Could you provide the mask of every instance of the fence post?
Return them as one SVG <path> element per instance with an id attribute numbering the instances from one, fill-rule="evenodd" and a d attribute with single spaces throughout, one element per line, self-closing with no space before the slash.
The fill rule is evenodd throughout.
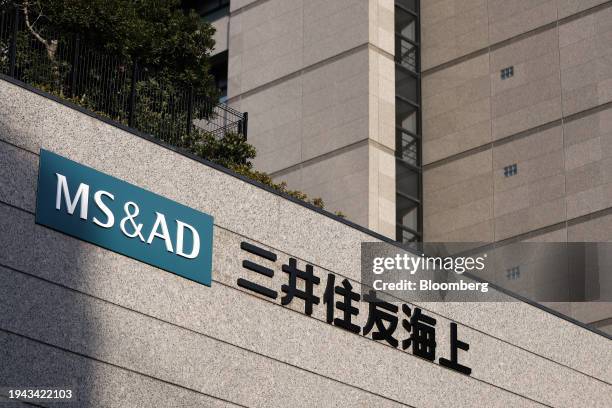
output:
<path id="1" fill-rule="evenodd" d="M 188 102 L 187 121 L 187 134 L 190 135 L 192 131 L 193 121 L 193 104 L 194 94 L 193 87 L 189 88 L 188 98 Z"/>
<path id="2" fill-rule="evenodd" d="M 245 139 L 247 139 L 248 120 L 248 112 L 244 112 L 243 114 L 242 127 L 242 133 Z"/>
<path id="3" fill-rule="evenodd" d="M 135 118 L 136 90 L 136 83 L 137 67 L 137 63 L 134 59 L 133 65 L 131 82 L 131 86 L 129 104 L 129 112 L 128 125 L 133 128 L 134 125 Z"/>
<path id="4" fill-rule="evenodd" d="M 7 13 L 5 8 L 4 7 L 0 13 L 0 36 L 2 36 L 4 34 L 7 23 Z"/>
<path id="5" fill-rule="evenodd" d="M 9 54 L 9 77 L 15 77 L 16 65 L 16 51 L 18 30 L 19 20 L 19 10 L 18 6 L 14 3 L 14 8 L 13 31 L 11 36 Z"/>
<path id="6" fill-rule="evenodd" d="M 70 81 L 71 79 L 70 86 L 70 94 L 73 98 L 77 95 L 76 88 L 78 68 L 78 64 L 80 43 L 80 38 L 78 34 L 75 34 L 74 38 L 73 47 L 73 58 L 71 70 Z"/>

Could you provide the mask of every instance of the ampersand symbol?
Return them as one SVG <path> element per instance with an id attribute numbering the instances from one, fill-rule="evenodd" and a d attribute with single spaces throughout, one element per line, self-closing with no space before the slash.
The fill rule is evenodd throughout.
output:
<path id="1" fill-rule="evenodd" d="M 138 236 L 143 243 L 145 241 L 143 236 L 140 232 L 144 224 L 135 224 L 135 217 L 137 217 L 139 213 L 139 208 L 137 204 L 130 201 L 125 203 L 124 207 L 124 211 L 126 215 L 120 222 L 120 228 L 123 233 L 127 236 L 131 238 Z M 130 221 L 133 229 L 133 233 L 128 233 L 125 228 L 125 222 Z M 129 209 L 132 208 L 132 210 Z"/>

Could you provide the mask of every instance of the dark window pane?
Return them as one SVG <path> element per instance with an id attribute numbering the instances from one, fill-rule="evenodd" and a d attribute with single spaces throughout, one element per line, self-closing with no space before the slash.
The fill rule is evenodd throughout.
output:
<path id="1" fill-rule="evenodd" d="M 405 163 L 401 160 L 396 160 L 396 187 L 398 192 L 408 196 L 418 198 L 419 196 L 419 173 L 410 167 Z"/>
<path id="2" fill-rule="evenodd" d="M 395 3 L 405 8 L 414 12 L 417 12 L 417 1 L 419 0 L 396 0 Z"/>
<path id="3" fill-rule="evenodd" d="M 417 78 L 409 73 L 405 70 L 401 68 L 397 68 L 395 71 L 396 89 L 396 95 L 408 100 L 416 102 L 418 99 L 418 82 Z"/>
<path id="4" fill-rule="evenodd" d="M 396 98 L 396 125 L 413 133 L 418 135 L 417 109 L 412 105 L 406 102 Z"/>
<path id="5" fill-rule="evenodd" d="M 504 176 L 506 177 L 510 177 L 516 175 L 518 172 L 518 166 L 516 163 L 508 166 L 506 166 L 504 168 Z"/>
<path id="6" fill-rule="evenodd" d="M 402 243 L 413 243 L 419 241 L 419 236 L 398 226 L 397 226 L 396 230 L 397 240 L 398 241 Z"/>
<path id="7" fill-rule="evenodd" d="M 410 200 L 400 195 L 396 195 L 397 223 L 413 230 L 416 231 L 418 230 L 418 220 L 419 208 L 417 204 Z"/>
<path id="8" fill-rule="evenodd" d="M 415 16 L 407 12 L 400 8 L 395 8 L 395 32 L 411 40 L 416 41 L 416 20 Z"/>
<path id="9" fill-rule="evenodd" d="M 210 72 L 213 76 L 217 87 L 221 93 L 220 98 L 221 103 L 227 100 L 228 72 L 228 52 L 226 51 L 216 55 L 211 59 L 211 65 Z"/>
<path id="10" fill-rule="evenodd" d="M 182 2 L 183 8 L 188 9 L 194 9 L 198 14 L 203 15 L 213 12 L 221 8 L 228 7 L 230 0 L 207 0 L 203 1 L 193 0 L 183 0 Z"/>

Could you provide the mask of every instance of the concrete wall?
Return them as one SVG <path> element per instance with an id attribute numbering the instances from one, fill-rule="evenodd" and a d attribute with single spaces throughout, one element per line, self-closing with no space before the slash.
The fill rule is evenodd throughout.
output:
<path id="1" fill-rule="evenodd" d="M 275 179 L 287 181 L 291 188 L 303 190 L 312 197 L 322 197 L 330 210 L 341 210 L 351 220 L 389 236 L 395 235 L 395 193 L 385 185 L 395 183 L 394 158 L 394 71 L 393 0 L 344 0 L 340 1 L 308 0 L 237 1 L 232 1 L 229 28 L 229 56 L 228 95 L 230 104 L 240 110 L 249 112 L 249 140 L 257 149 L 256 167 L 272 174 Z"/>
<path id="2" fill-rule="evenodd" d="M 353 335 L 325 322 L 321 304 L 310 318 L 302 313 L 303 305 L 296 300 L 286 307 L 236 286 L 238 277 L 257 279 L 241 267 L 241 241 L 247 241 L 276 252 L 283 263 L 291 256 L 314 265 L 316 274 L 323 280 L 329 271 L 359 287 L 360 243 L 376 238 L 222 172 L 12 84 L 0 80 L 0 240 L 0 333 L 1 351 L 0 377 L 4 386 L 56 385 L 73 388 L 78 398 L 73 407 L 237 406 L 314 406 L 453 407 L 492 406 L 610 407 L 612 375 L 609 340 L 528 304 L 517 302 L 460 304 L 432 303 L 419 305 L 438 320 L 436 333 L 440 355 L 448 355 L 449 321 L 458 321 L 460 337 L 470 344 L 470 352 L 461 354 L 461 361 L 473 368 L 471 378 L 360 335 Z M 214 216 L 213 285 L 209 288 L 35 224 L 34 217 L 39 148 L 46 149 Z M 266 284 L 278 288 L 286 277 L 277 272 Z M 504 300 L 506 296 L 492 291 L 492 299 Z M 364 303 L 359 304 L 361 320 L 365 317 Z M 324 287 L 315 288 L 319 297 Z"/>

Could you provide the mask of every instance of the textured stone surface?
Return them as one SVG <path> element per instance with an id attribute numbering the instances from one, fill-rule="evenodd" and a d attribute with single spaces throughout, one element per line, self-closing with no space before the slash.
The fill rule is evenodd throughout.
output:
<path id="1" fill-rule="evenodd" d="M 563 18 L 602 4 L 607 2 L 609 0 L 557 0 L 558 8 L 558 12 L 559 18 Z"/>
<path id="2" fill-rule="evenodd" d="M 509 2 L 502 0 L 437 0 L 435 1 L 422 1 L 421 6 L 421 17 L 423 53 L 422 60 L 423 68 L 427 70 L 477 51 L 485 50 L 489 47 L 537 30 L 541 27 L 552 24 L 559 20 L 585 12 L 595 11 L 590 9 L 608 2 L 604 0 L 517 0 Z"/>
<path id="3" fill-rule="evenodd" d="M 20 282 L 31 286 L 31 292 L 26 286 L 9 297 L 4 296 L 5 306 L 15 304 L 17 294 L 23 297 L 24 291 L 30 291 L 31 297 L 16 308 L 17 315 L 27 320 L 26 324 L 12 324 L 4 320 L 2 326 L 9 330 L 15 330 L 32 338 L 119 366 L 125 367 L 140 374 L 176 384 L 243 405 L 277 407 L 286 404 L 290 406 L 382 406 L 395 407 L 399 404 L 337 382 L 273 360 L 211 338 L 169 325 L 142 315 L 56 287 L 52 288 L 42 281 L 32 281 Z M 201 310 L 201 316 L 213 319 L 215 315 L 222 316 L 221 311 Z M 11 280 L 12 291 L 18 288 L 20 277 Z"/>
<path id="4" fill-rule="evenodd" d="M 491 387 L 482 382 L 474 383 L 467 378 L 361 337 L 347 334 L 320 321 L 323 308 L 317 307 L 319 315 L 312 319 L 223 285 L 232 285 L 240 272 L 238 243 L 241 235 L 287 254 L 355 280 L 359 279 L 359 242 L 374 241 L 372 237 L 222 173 L 170 152 L 160 147 L 29 93 L 4 84 L 0 89 L 7 102 L 0 112 L 0 137 L 36 153 L 41 145 L 90 166 L 214 215 L 216 223 L 214 274 L 220 279 L 209 289 L 118 255 L 34 225 L 33 216 L 15 208 L 1 207 L 1 263 L 51 280 L 120 305 L 208 335 L 227 336 L 225 340 L 268 356 L 298 364 L 312 364 L 306 368 L 314 373 L 350 382 L 355 386 L 378 387 L 374 392 L 416 399 L 404 385 L 413 378 L 392 377 L 399 383 L 373 385 L 369 370 L 356 374 L 338 373 L 331 356 L 344 346 L 346 354 L 362 349 L 357 355 L 368 355 L 371 371 L 387 367 L 387 361 L 393 361 L 393 373 L 429 372 L 424 385 L 439 383 L 442 391 L 454 387 L 439 397 L 450 401 L 457 397 L 468 406 L 482 402 L 475 396 L 492 395 Z M 604 360 L 592 358 L 607 354 L 609 341 L 528 305 L 517 303 L 463 305 L 436 303 L 423 306 L 439 317 L 441 327 L 448 326 L 445 316 L 461 323 L 460 329 L 477 349 L 482 344 L 482 358 L 489 362 L 500 348 L 509 347 L 503 365 L 516 366 L 516 360 L 530 358 L 536 374 L 555 370 L 539 364 L 554 364 L 549 359 L 583 372 L 611 381 L 610 365 Z M 5 188 L 0 189 L 0 200 L 31 211 L 34 182 L 28 178 L 36 175 L 28 166 L 36 166 L 37 155 L 0 143 L 7 175 L 14 170 L 18 176 Z M 474 367 L 482 367 L 478 378 L 505 388 L 504 383 L 532 398 L 572 405 L 574 389 L 559 389 L 560 380 L 551 381 L 553 388 L 538 390 L 517 374 L 504 378 L 504 369 L 488 367 L 474 360 Z M 152 370 L 159 369 L 190 381 L 196 381 L 160 362 L 158 367 L 152 359 L 135 359 L 133 355 L 143 341 L 135 340 L 105 349 L 109 356 Z M 274 341 L 293 339 L 288 349 L 270 340 L 259 342 L 254 340 L 277 333 L 263 325 L 272 324 L 287 318 L 287 325 L 300 328 L 312 323 L 313 327 L 303 332 L 293 328 Z M 118 312 L 112 308 L 100 315 L 100 337 L 110 340 L 123 337 L 111 326 Z M 125 318 L 144 319 L 145 323 L 132 326 L 143 328 L 126 334 L 137 340 L 158 323 L 128 314 Z M 503 391 L 506 404 L 524 406 L 529 401 Z M 193 333 L 183 335 L 184 329 L 172 326 L 177 339 L 188 345 Z M 440 328 L 440 353 L 447 354 L 448 334 Z M 225 319 L 229 306 L 243 303 L 234 319 Z M 324 358 L 301 359 L 295 352 L 296 347 L 309 355 L 323 354 Z M 558 365 L 554 365 L 563 376 L 582 375 Z M 46 108 L 47 115 L 38 115 L 39 122 L 29 120 L 41 106 Z M 210 316 L 221 316 L 213 320 L 203 318 L 202 310 L 211 310 Z M 329 340 L 330 347 L 321 351 L 321 338 Z M 30 99 L 21 106 L 14 96 L 20 93 L 20 97 Z M 232 326 L 245 321 L 257 323 L 240 328 Z M 13 237 L 29 237 L 26 243 Z M 299 308 L 300 302 L 296 301 L 290 308 Z M 286 275 L 278 270 L 278 280 Z M 581 387 L 592 387 L 590 380 Z M 86 347 L 86 342 L 73 346 Z M 67 341 L 58 333 L 58 340 Z"/>
<path id="5" fill-rule="evenodd" d="M 525 38 L 491 52 L 491 80 L 495 95 L 491 98 L 492 126 L 493 139 L 498 139 L 518 133 L 555 120 L 561 118 L 561 92 L 559 66 L 558 34 L 555 28 Z M 505 80 L 501 79 L 500 70 L 513 65 L 514 76 Z"/>
<path id="6" fill-rule="evenodd" d="M 351 178 L 335 170 L 354 158 L 344 150 L 351 150 L 356 143 L 375 141 L 393 150 L 395 146 L 394 6 L 393 0 L 281 0 L 245 1 L 230 5 L 233 12 L 230 17 L 228 71 L 228 94 L 232 107 L 249 113 L 249 140 L 258 150 L 256 165 L 261 170 L 272 173 L 276 182 L 285 179 L 296 183 L 289 188 L 299 188 L 311 197 L 321 196 L 333 211 L 340 211 L 352 221 L 390 237 L 395 237 L 395 195 L 389 205 L 381 206 L 370 197 L 377 192 L 379 175 L 377 166 L 368 166 L 368 160 L 363 160 L 362 173 Z M 328 168 L 324 174 L 312 175 L 322 168 Z M 346 186 L 351 186 L 348 194 L 341 194 Z M 325 163 L 319 166 L 310 160 Z M 309 185 L 301 180 L 313 181 Z"/>
<path id="7" fill-rule="evenodd" d="M 224 16 L 210 23 L 216 30 L 213 38 L 215 42 L 215 46 L 211 54 L 215 55 L 228 50 L 229 24 L 229 16 Z"/>
<path id="8" fill-rule="evenodd" d="M 438 1 L 422 1 L 421 6 L 422 64 L 423 69 L 428 69 L 458 57 L 480 49 L 486 47 L 489 42 L 488 21 L 486 0 L 442 0 Z"/>
<path id="9" fill-rule="evenodd" d="M 286 173 L 282 173 L 274 177 L 276 181 L 296 182 L 297 186 L 303 191 L 308 191 L 310 197 L 324 197 L 325 207 L 330 211 L 341 211 L 348 216 L 350 220 L 360 225 L 368 225 L 368 209 L 371 208 L 367 200 L 362 198 L 368 196 L 369 176 L 374 177 L 379 173 L 377 168 L 370 171 L 368 164 L 368 143 L 361 143 L 345 151 L 341 154 L 324 158 L 301 165 Z M 288 184 L 293 188 L 293 184 Z"/>
<path id="10" fill-rule="evenodd" d="M 7 398 L 9 397 L 0 396 L 0 405 L 4 408 L 22 408 L 32 406 L 24 402 L 16 401 L 18 400 Z"/>
<path id="11" fill-rule="evenodd" d="M 359 404 L 365 406 L 395 406 L 399 405 L 364 392 L 232 346 L 202 335 L 195 334 L 98 301 L 64 293 L 43 283 L 23 282 L 30 286 L 32 296 L 23 302 L 18 313 L 32 324 L 28 327 L 21 327 L 21 331 L 37 339 L 115 364 L 125 365 L 135 371 L 215 395 L 226 395 L 228 390 L 232 390 L 232 400 L 245 405 L 276 406 L 287 404 L 294 406 L 342 406 Z M 351 340 L 361 338 L 335 331 L 343 336 L 350 347 L 345 360 L 337 359 L 338 371 L 350 372 L 353 361 L 361 359 L 362 371 L 352 376 L 363 377 L 359 380 L 384 393 L 421 406 L 427 402 L 440 406 L 452 406 L 459 401 L 468 406 L 478 402 L 476 394 L 482 396 L 492 393 L 497 396 L 495 405 L 506 406 L 501 401 L 528 406 L 537 406 L 508 393 L 501 392 L 483 384 L 469 384 L 471 379 L 436 367 L 416 358 L 394 358 L 392 350 L 386 347 L 378 348 L 376 358 L 360 357 L 374 347 L 364 340 L 354 344 Z M 293 327 L 295 338 L 283 336 L 286 350 L 300 356 L 298 363 L 303 366 L 326 357 L 336 360 L 332 356 L 341 344 L 329 336 L 310 338 L 315 329 L 306 327 L 303 334 L 299 332 L 300 327 Z M 409 372 L 418 370 L 421 374 L 420 379 L 412 379 L 414 390 L 402 389 Z M 52 291 L 54 302 L 45 304 L 41 295 L 48 290 Z M 445 383 L 447 396 L 434 395 Z M 90 331 L 104 334 L 95 337 L 95 342 L 89 341 Z M 388 373 L 406 373 L 404 381 Z M 327 345 L 324 349 L 315 347 L 322 338 Z M 13 294 L 21 296 L 28 290 L 27 286 Z M 376 361 L 390 361 L 383 366 L 377 366 Z M 202 310 L 203 315 L 212 314 L 213 310 Z M 381 382 L 373 386 L 372 381 L 376 377 Z M 17 298 L 12 296 L 7 299 L 13 304 Z M 94 326 L 84 331 L 82 325 Z M 251 327 L 256 322 L 243 322 Z M 311 343 L 306 347 L 297 346 L 303 343 Z M 12 328 L 9 322 L 3 322 L 5 326 Z M 300 387 L 294 386 L 299 377 Z M 330 330 L 328 326 L 318 325 L 322 328 Z M 300 353 L 307 348 L 309 353 Z"/>
<path id="12" fill-rule="evenodd" d="M 267 306 L 251 296 L 236 296 L 228 286 L 235 286 L 236 277 L 244 277 L 278 290 L 284 279 L 278 265 L 287 261 L 286 255 L 280 253 L 275 278 L 257 280 L 257 276 L 242 269 L 240 265 L 239 246 L 240 238 L 231 233 L 218 230 L 215 237 L 215 281 L 213 289 L 209 289 L 123 257 L 41 228 L 34 227 L 39 248 L 28 248 L 17 241 L 12 246 L 2 243 L 9 253 L 16 253 L 14 258 L 0 259 L 0 263 L 22 268 L 30 268 L 40 276 L 159 318 L 287 362 L 335 378 L 378 392 L 378 387 L 394 390 L 386 385 L 373 383 L 370 369 L 361 371 L 363 378 L 354 374 L 347 378 L 345 373 L 352 371 L 342 364 L 355 358 L 351 356 L 354 348 L 375 347 L 357 354 L 374 358 L 372 362 L 363 356 L 361 364 L 374 366 L 382 359 L 397 360 L 392 355 L 381 357 L 376 350 L 386 353 L 389 348 L 362 342 L 366 339 L 347 334 L 324 323 L 324 308 L 316 308 L 315 316 L 320 322 L 275 306 Z M 560 387 L 550 392 L 519 375 L 505 376 L 508 372 L 491 363 L 500 349 L 505 349 L 503 366 L 522 367 L 519 362 L 532 361 L 529 366 L 536 370 L 551 371 L 584 383 L 583 387 L 595 386 L 582 377 L 560 367 L 546 369 L 547 361 L 483 334 L 461 326 L 462 337 L 471 344 L 473 353 L 463 355 L 463 361 L 474 368 L 473 376 L 504 388 L 510 384 L 513 391 L 522 390 L 532 398 L 548 400 L 563 398 L 567 405 L 574 398 Z M 448 319 L 434 314 L 438 322 L 438 341 L 440 345 L 440 355 L 447 354 L 443 345 L 448 345 Z M 322 337 L 331 354 L 319 355 Z M 426 369 L 428 364 L 414 369 L 396 368 L 400 373 Z M 302 304 L 295 300 L 289 308 L 299 311 L 303 310 Z M 214 319 L 206 319 L 201 316 L 224 316 L 222 323 Z M 79 246 L 79 257 L 75 259 L 75 245 Z M 11 304 L 8 293 L 0 297 Z M 18 293 L 8 285 L 5 290 L 14 294 Z M 317 288 L 318 295 L 322 297 L 323 285 Z M 14 229 L 25 233 L 22 226 L 16 225 Z M 501 303 L 499 309 L 514 308 Z M 317 273 L 323 278 L 326 272 L 318 269 Z M 65 295 L 53 295 L 52 298 L 63 299 Z M 39 310 L 24 304 L 26 310 Z M 350 354 L 344 357 L 340 350 L 344 350 Z M 42 254 L 58 254 L 52 258 Z M 9 218 L 15 220 L 19 218 L 12 214 Z M 17 248 L 24 248 L 25 252 L 19 253 Z M 101 262 L 108 266 L 100 270 Z M 363 313 L 357 321 L 363 323 Z M 398 398 L 398 394 L 386 394 Z M 259 316 L 270 316 L 264 320 Z M 75 303 L 67 300 L 68 305 Z"/>
<path id="13" fill-rule="evenodd" d="M 114 366 L 47 345 L 19 336 L 0 331 L 0 340 L 2 363 L 0 367 L 0 376 L 5 386 L 24 387 L 40 385 L 73 390 L 75 397 L 74 401 L 43 402 L 43 406 L 56 407 L 174 407 L 236 407 L 237 405 L 216 399 L 203 394 L 198 390 L 190 390 L 152 378 L 143 376 L 123 368 Z"/>
<path id="14" fill-rule="evenodd" d="M 490 43 L 494 44 L 507 39 L 526 32 L 555 21 L 557 17 L 557 0 L 517 0 L 510 2 L 499 0 L 487 0 L 487 9 L 489 17 L 489 29 Z"/>
<path id="15" fill-rule="evenodd" d="M 427 164 L 456 154 L 487 143 L 491 141 L 491 94 L 489 74 L 489 61 L 487 56 L 481 56 L 424 77 L 422 82 L 423 108 L 423 162 Z"/>
<path id="16" fill-rule="evenodd" d="M 263 242 L 282 243 L 298 256 L 316 253 L 321 241 L 308 237 L 309 231 L 293 227 L 295 234 L 279 236 L 279 226 L 283 219 L 279 215 L 281 199 L 276 195 L 246 183 L 238 183 L 239 188 L 229 188 L 237 179 L 151 143 L 49 100 L 3 82 L 0 91 L 5 101 L 0 112 L 0 138 L 37 154 L 42 147 L 89 166 L 214 216 L 216 224 Z M 303 216 L 315 223 L 329 224 L 330 228 L 324 232 L 338 249 L 357 248 L 362 239 L 363 234 L 303 207 L 284 200 L 283 213 L 291 213 L 298 218 Z M 357 269 L 360 260 L 354 258 L 328 257 L 323 261 L 330 270 Z M 261 228 L 255 220 L 262 216 L 268 223 L 266 228 Z M 155 172 L 153 168 L 164 168 L 172 171 Z M 61 138 L 50 137 L 55 134 Z"/>
<path id="17" fill-rule="evenodd" d="M 608 102 L 612 101 L 612 67 L 610 63 L 612 56 L 612 6 L 562 25 L 559 29 L 561 76 L 563 90 L 564 114 L 568 115 Z"/>
<path id="18" fill-rule="evenodd" d="M 426 164 L 450 158 L 447 163 L 437 163 L 425 171 L 424 209 L 427 239 L 471 241 L 502 240 L 612 207 L 612 188 L 609 175 L 612 164 L 612 123 L 609 109 L 568 118 L 561 125 L 559 119 L 612 101 L 612 73 L 609 62 L 612 51 L 612 9 L 609 5 L 586 10 L 603 2 L 545 1 L 524 1 L 508 2 L 489 0 L 487 4 L 491 44 L 555 20 L 555 8 L 559 18 L 588 10 L 557 26 L 531 32 L 491 48 L 481 54 L 425 75 L 423 79 L 423 153 Z M 456 1 L 438 1 L 426 6 L 440 10 L 440 20 L 431 14 L 432 24 L 442 24 L 442 17 L 458 12 Z M 492 182 L 485 175 L 488 164 L 479 159 L 487 146 L 493 151 Z M 504 177 L 503 167 L 517 163 L 519 170 L 516 176 Z M 502 80 L 500 70 L 513 66 L 513 76 Z M 481 173 L 471 173 L 475 162 L 481 163 Z M 489 79 L 483 77 L 482 67 L 489 69 Z M 487 204 L 487 198 L 494 201 L 492 210 Z"/>
<path id="19" fill-rule="evenodd" d="M 217 339 L 313 372 L 416 406 L 434 402 L 436 406 L 445 406 L 445 402 L 432 396 L 444 384 L 448 398 L 468 407 L 476 403 L 473 397 L 482 398 L 494 392 L 496 400 L 510 401 L 514 398 L 486 387 L 481 392 L 464 382 L 466 378 L 390 348 L 335 328 L 323 322 L 323 308 L 316 309 L 315 320 L 246 295 L 236 296 L 236 290 L 218 283 L 211 290 L 177 278 L 164 278 L 166 274 L 153 268 L 141 277 L 136 261 L 132 267 L 125 266 L 115 279 L 118 285 L 135 287 L 140 282 L 141 289 L 123 294 L 116 290 L 109 302 L 132 305 L 141 312 L 188 328 L 202 335 L 180 329 L 84 296 L 12 271 L 3 270 L 1 298 L 5 305 L 15 304 L 14 313 L 21 318 L 0 320 L 2 327 L 112 363 L 125 365 L 133 370 L 213 394 L 215 379 L 206 378 L 211 363 L 227 353 L 240 360 L 243 352 L 212 342 Z M 471 353 L 461 353 L 461 362 L 474 368 L 473 377 L 548 404 L 566 406 L 581 406 L 576 403 L 578 389 L 592 396 L 589 406 L 606 406 L 605 387 L 588 377 L 461 325 L 460 337 L 471 344 Z M 228 233 L 219 233 L 216 238 L 223 253 L 217 257 L 217 279 L 226 282 L 228 271 L 240 268 L 235 252 L 239 242 Z M 432 314 L 437 320 L 438 356 L 448 355 L 448 319 Z M 534 374 L 545 371 L 551 381 L 546 388 L 527 377 L 523 363 Z M 234 372 L 231 376 L 241 390 L 244 377 Z M 261 357 L 247 353 L 243 361 L 253 361 L 257 365 Z M 279 362 L 268 362 L 275 372 L 286 370 Z M 282 280 L 276 277 L 270 282 L 258 282 L 277 288 Z M 53 280 L 61 279 L 53 267 L 48 267 Z M 96 275 L 96 267 L 83 269 L 81 273 Z M 356 372 L 351 369 L 357 357 L 362 368 Z M 410 380 L 414 387 L 406 391 L 401 385 Z M 566 389 L 564 379 L 576 384 L 576 388 Z M 304 373 L 300 378 L 307 386 L 310 376 Z M 365 317 L 363 310 L 356 323 L 363 324 Z M 147 297 L 151 300 L 144 308 L 140 299 Z M 412 378 L 409 373 L 417 371 L 421 374 L 418 379 Z M 289 308 L 299 311 L 301 306 L 293 302 Z M 222 322 L 205 316 L 223 316 Z M 196 357 L 188 351 L 194 349 L 201 350 Z M 211 347 L 216 357 L 207 357 Z M 92 345 L 87 339 L 95 336 L 96 340 Z M 159 286 L 152 291 L 146 288 L 150 285 Z M 319 287 L 316 293 L 321 297 L 323 288 Z M 378 361 L 387 361 L 383 367 L 378 366 Z M 157 281 L 161 277 L 164 282 L 161 287 Z M 252 279 L 245 270 L 242 276 Z M 516 400 L 522 406 L 530 403 Z M 389 372 L 405 373 L 393 376 Z M 248 403 L 239 397 L 238 402 Z"/>

